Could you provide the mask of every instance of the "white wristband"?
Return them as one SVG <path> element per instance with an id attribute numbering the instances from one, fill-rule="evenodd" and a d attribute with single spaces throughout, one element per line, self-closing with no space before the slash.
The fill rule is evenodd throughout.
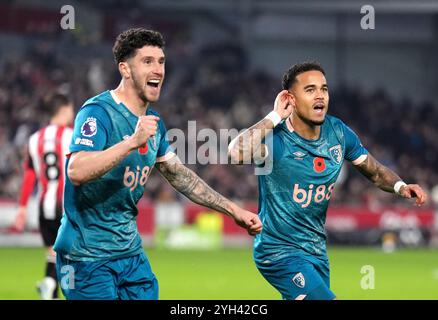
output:
<path id="1" fill-rule="evenodd" d="M 401 180 L 399 181 L 397 181 L 394 186 L 394 189 L 395 193 L 400 194 L 400 190 L 402 186 L 406 186 L 407 184 Z"/>
<path id="2" fill-rule="evenodd" d="M 282 120 L 281 116 L 275 111 L 272 111 L 264 118 L 269 119 L 273 122 L 274 126 L 274 127 L 278 125 Z"/>

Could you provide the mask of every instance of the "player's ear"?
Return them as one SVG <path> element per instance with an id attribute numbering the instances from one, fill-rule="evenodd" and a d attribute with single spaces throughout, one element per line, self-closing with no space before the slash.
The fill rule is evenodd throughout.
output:
<path id="1" fill-rule="evenodd" d="M 119 66 L 119 71 L 123 78 L 129 79 L 131 76 L 131 71 L 129 66 L 127 62 L 119 62 L 118 68 Z"/>
<path id="2" fill-rule="evenodd" d="M 296 106 L 296 102 L 294 94 L 293 94 L 290 89 L 288 93 L 289 99 L 289 100 L 292 106 L 294 107 Z"/>

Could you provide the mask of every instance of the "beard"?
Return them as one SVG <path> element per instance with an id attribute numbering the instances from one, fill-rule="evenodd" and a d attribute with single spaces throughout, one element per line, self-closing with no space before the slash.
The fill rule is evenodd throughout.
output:
<path id="1" fill-rule="evenodd" d="M 310 124 L 315 125 L 313 126 L 318 126 L 323 124 L 325 121 L 325 117 L 324 119 L 316 121 L 314 120 L 309 120 Z"/>
<path id="2" fill-rule="evenodd" d="M 132 76 L 133 84 L 134 88 L 137 93 L 138 96 L 145 104 L 149 102 L 145 94 L 145 85 L 143 85 L 141 81 L 139 81 L 134 75 Z"/>
<path id="3" fill-rule="evenodd" d="M 310 126 L 318 126 L 322 125 L 325 121 L 325 117 L 324 115 L 324 119 L 320 120 L 314 120 L 307 118 L 303 116 L 295 110 L 296 113 L 299 118 L 305 123 Z"/>

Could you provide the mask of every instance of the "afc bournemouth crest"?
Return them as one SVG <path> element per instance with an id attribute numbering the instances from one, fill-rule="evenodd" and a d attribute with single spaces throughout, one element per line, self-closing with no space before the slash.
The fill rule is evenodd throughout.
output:
<path id="1" fill-rule="evenodd" d="M 300 271 L 299 273 L 295 275 L 292 279 L 293 283 L 300 288 L 304 288 L 305 284 L 305 279 L 302 273 Z"/>
<path id="2" fill-rule="evenodd" d="M 340 164 L 342 161 L 342 150 L 340 145 L 338 145 L 331 147 L 329 150 L 330 155 L 333 160 L 338 164 Z"/>

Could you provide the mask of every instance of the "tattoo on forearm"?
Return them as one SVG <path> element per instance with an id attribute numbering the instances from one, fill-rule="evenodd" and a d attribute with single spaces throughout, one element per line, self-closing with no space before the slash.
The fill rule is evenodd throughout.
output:
<path id="1" fill-rule="evenodd" d="M 263 138 L 273 129 L 273 124 L 271 120 L 267 119 L 263 119 L 254 125 L 237 137 L 237 140 L 233 146 L 233 150 L 232 151 L 238 154 L 239 163 L 245 162 L 250 162 L 252 158 L 256 155 L 256 152 L 260 153 L 259 156 L 264 157 L 265 153 L 265 148 L 260 149 L 262 142 Z"/>
<path id="2" fill-rule="evenodd" d="M 226 214 L 232 216 L 231 206 L 231 202 L 210 187 L 198 176 L 191 170 L 183 165 L 181 162 L 177 161 L 171 162 L 167 161 L 165 162 L 157 163 L 156 167 L 175 189 L 183 194 L 192 201 L 196 203 Z"/>
<path id="3" fill-rule="evenodd" d="M 356 166 L 358 170 L 378 187 L 383 190 L 389 192 L 394 192 L 394 184 L 401 179 L 397 174 L 377 161 L 374 157 L 369 154 L 366 159 L 360 164 Z"/>

